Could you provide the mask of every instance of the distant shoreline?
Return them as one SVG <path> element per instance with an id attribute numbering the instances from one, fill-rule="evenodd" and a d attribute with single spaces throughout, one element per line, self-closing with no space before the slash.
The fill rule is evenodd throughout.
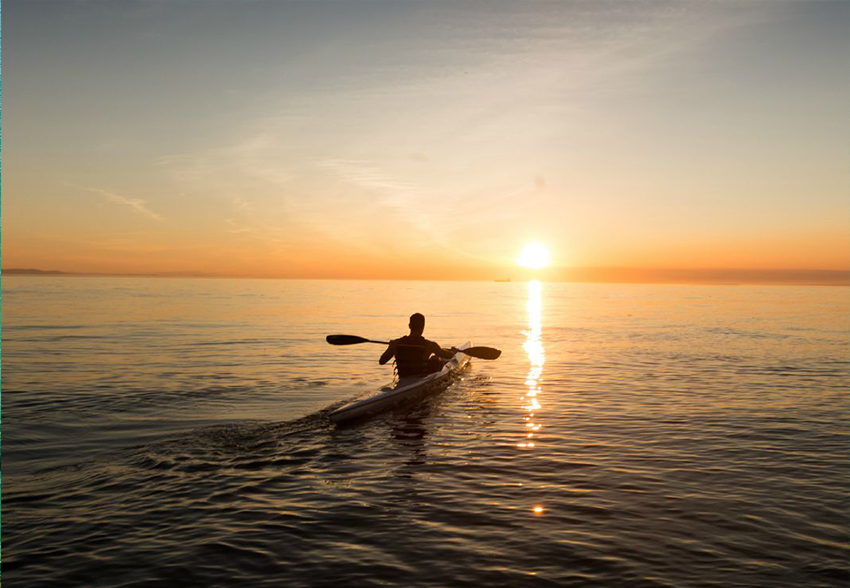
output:
<path id="1" fill-rule="evenodd" d="M 235 276 L 220 275 L 218 274 L 209 274 L 201 272 L 174 272 L 152 273 L 107 273 L 85 272 L 68 272 L 57 270 L 46 270 L 23 268 L 25 269 L 11 268 L 0 270 L 0 274 L 5 275 L 30 276 L 61 277 L 172 277 L 198 277 L 221 278 L 230 278 Z"/>
<path id="2" fill-rule="evenodd" d="M 555 275 L 550 273 L 536 277 L 529 275 L 511 279 L 488 279 L 452 280 L 405 278 L 300 277 L 252 276 L 242 276 L 196 272 L 122 273 L 72 272 L 57 270 L 44 270 L 32 268 L 10 268 L 0 270 L 1 276 L 55 277 L 175 278 L 242 279 L 294 280 L 431 281 L 471 281 L 509 283 L 521 283 L 534 278 L 544 282 L 563 283 L 637 284 L 702 285 L 728 285 L 732 286 L 761 285 L 796 286 L 850 286 L 850 271 L 840 270 L 699 270 L 608 268 L 574 268 Z"/>

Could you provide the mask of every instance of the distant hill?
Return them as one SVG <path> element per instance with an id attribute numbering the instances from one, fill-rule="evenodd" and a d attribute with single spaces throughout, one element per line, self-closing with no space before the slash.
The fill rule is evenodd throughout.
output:
<path id="1" fill-rule="evenodd" d="M 28 268 L 5 268 L 0 271 L 4 275 L 56 276 L 91 276 L 114 277 L 223 277 L 216 274 L 202 272 L 184 271 L 179 271 L 152 273 L 93 273 L 67 272 L 56 270 L 44 270 Z"/>
<path id="2" fill-rule="evenodd" d="M 57 270 L 45 270 L 25 268 L 21 269 L 15 268 L 5 269 L 5 268 L 0 271 L 5 275 L 73 275 Z"/>

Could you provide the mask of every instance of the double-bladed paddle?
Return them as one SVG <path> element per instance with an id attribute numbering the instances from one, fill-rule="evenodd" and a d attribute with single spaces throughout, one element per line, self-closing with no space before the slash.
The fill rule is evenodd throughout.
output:
<path id="1" fill-rule="evenodd" d="M 325 338 L 329 344 L 336 345 L 350 345 L 364 343 L 372 343 L 388 345 L 388 342 L 372 340 L 357 336 L 347 335 L 329 335 Z M 489 360 L 496 360 L 501 354 L 501 350 L 495 348 L 482 346 L 476 346 L 465 349 L 457 350 L 474 358 Z"/>

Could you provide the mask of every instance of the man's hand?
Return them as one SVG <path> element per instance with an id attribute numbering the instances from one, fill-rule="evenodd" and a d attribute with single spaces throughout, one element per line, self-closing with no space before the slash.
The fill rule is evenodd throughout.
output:
<path id="1" fill-rule="evenodd" d="M 384 365 L 394 356 L 395 352 L 395 340 L 392 340 L 388 346 L 387 350 L 385 351 L 379 359 L 379 364 Z"/>

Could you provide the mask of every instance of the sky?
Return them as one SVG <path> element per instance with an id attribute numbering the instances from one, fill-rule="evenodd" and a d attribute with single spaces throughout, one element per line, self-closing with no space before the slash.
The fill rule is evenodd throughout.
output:
<path id="1" fill-rule="evenodd" d="M 317 278 L 497 279 L 515 276 L 518 252 L 530 241 L 543 242 L 551 252 L 550 278 L 577 268 L 718 270 L 850 270 L 850 2 L 827 0 L 629 0 L 573 1 L 499 0 L 93 1 L 5 0 L 3 4 L 3 86 L 2 267 L 103 273 L 192 272 L 239 276 Z"/>

